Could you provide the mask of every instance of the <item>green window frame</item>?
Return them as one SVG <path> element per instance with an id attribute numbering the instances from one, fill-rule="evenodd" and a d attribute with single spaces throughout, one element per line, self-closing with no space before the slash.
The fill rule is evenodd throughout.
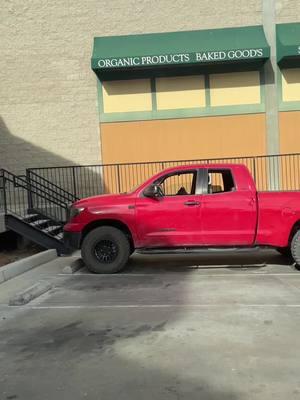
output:
<path id="1" fill-rule="evenodd" d="M 260 103 L 256 104 L 231 105 L 225 106 L 216 106 L 212 107 L 210 101 L 209 72 L 203 72 L 193 73 L 195 74 L 204 75 L 205 83 L 205 95 L 206 103 L 205 107 L 177 109 L 167 110 L 157 110 L 155 76 L 149 76 L 151 83 L 152 111 L 138 112 L 122 112 L 104 113 L 102 86 L 101 81 L 97 78 L 98 105 L 100 122 L 106 123 L 113 122 L 139 121 L 144 120 L 169 119 L 198 117 L 231 115 L 242 114 L 261 113 L 265 113 L 265 78 L 263 68 L 254 70 L 259 72 L 260 82 Z M 186 76 L 194 74 L 188 73 L 187 72 Z M 240 72 L 238 71 L 226 71 L 229 72 Z M 177 74 L 169 76 L 178 76 Z"/>

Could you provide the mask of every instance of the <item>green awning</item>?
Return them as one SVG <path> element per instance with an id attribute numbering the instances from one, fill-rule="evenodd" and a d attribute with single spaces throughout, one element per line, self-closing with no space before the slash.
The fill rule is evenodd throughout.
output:
<path id="1" fill-rule="evenodd" d="M 94 37 L 94 45 L 91 63 L 93 70 L 99 75 L 104 71 L 117 71 L 151 69 L 166 67 L 183 67 L 205 65 L 234 63 L 234 64 L 258 62 L 262 63 L 270 57 L 270 49 L 265 37 L 262 26 L 249 26 L 249 27 L 177 32 L 105 37 Z"/>
<path id="2" fill-rule="evenodd" d="M 277 61 L 280 66 L 300 66 L 300 23 L 288 23 L 284 24 L 280 24 L 276 25 L 277 43 Z"/>

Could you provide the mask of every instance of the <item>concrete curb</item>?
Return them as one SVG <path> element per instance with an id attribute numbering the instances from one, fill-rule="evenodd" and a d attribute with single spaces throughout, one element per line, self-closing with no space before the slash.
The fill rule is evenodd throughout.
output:
<path id="1" fill-rule="evenodd" d="M 84 265 L 83 259 L 79 258 L 73 261 L 72 261 L 70 265 L 64 267 L 62 271 L 65 274 L 73 274 L 83 267 Z"/>
<path id="2" fill-rule="evenodd" d="M 40 265 L 51 261 L 57 257 L 57 253 L 55 249 L 50 249 L 52 250 L 47 250 L 29 257 L 17 261 L 4 266 L 0 268 L 0 284 L 19 275 L 32 269 Z"/>
<path id="3" fill-rule="evenodd" d="M 28 303 L 34 299 L 45 293 L 52 288 L 51 284 L 44 281 L 41 281 L 28 288 L 22 292 L 19 293 L 13 296 L 9 301 L 9 306 L 19 306 L 24 305 Z"/>

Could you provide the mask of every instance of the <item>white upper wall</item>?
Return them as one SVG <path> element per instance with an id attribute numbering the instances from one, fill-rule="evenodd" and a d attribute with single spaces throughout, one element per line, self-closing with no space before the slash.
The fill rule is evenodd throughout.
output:
<path id="1" fill-rule="evenodd" d="M 276 23 L 283 23 L 300 22 L 300 0 L 275 0 L 276 2 Z"/>
<path id="2" fill-rule="evenodd" d="M 90 60 L 94 36 L 230 27 L 235 26 L 257 25 L 262 23 L 261 0 L 88 0 L 84 1 L 68 0 L 56 2 L 41 0 L 15 0 L 2 3 L 1 11 L 0 44 L 1 113 L 0 118 L 0 167 L 5 167 L 15 171 L 23 171 L 25 167 L 58 165 L 97 163 L 101 162 L 97 99 L 96 78 L 90 67 Z M 289 0 L 283 3 L 293 3 Z"/>

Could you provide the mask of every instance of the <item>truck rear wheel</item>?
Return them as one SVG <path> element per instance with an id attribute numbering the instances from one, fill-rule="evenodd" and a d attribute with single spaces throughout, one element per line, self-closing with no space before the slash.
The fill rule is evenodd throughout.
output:
<path id="1" fill-rule="evenodd" d="M 89 270 L 94 273 L 103 274 L 117 273 L 124 268 L 128 260 L 130 253 L 130 245 L 127 238 L 123 232 L 116 228 L 108 226 L 104 226 L 95 229 L 88 233 L 84 239 L 82 245 L 81 252 L 83 260 Z"/>
<path id="2" fill-rule="evenodd" d="M 295 264 L 296 269 L 300 270 L 300 230 L 298 230 L 294 235 L 291 244 L 291 253 L 296 265 Z"/>

